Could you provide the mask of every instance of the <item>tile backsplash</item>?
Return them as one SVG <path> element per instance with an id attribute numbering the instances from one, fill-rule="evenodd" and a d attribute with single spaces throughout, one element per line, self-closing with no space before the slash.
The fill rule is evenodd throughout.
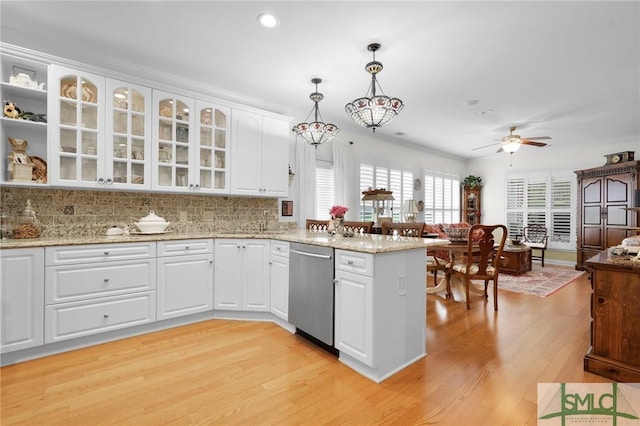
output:
<path id="1" fill-rule="evenodd" d="M 278 222 L 278 200 L 274 198 L 256 198 L 204 195 L 193 195 L 154 193 L 77 190 L 42 188 L 2 187 L 0 191 L 0 211 L 6 215 L 17 215 L 24 209 L 28 198 L 42 226 L 42 237 L 67 236 L 71 231 L 77 235 L 102 235 L 109 227 L 129 225 L 135 230 L 132 224 L 152 211 L 171 223 L 171 229 L 178 231 L 247 232 L 259 231 L 263 222 L 268 230 L 295 229 L 296 222 Z"/>

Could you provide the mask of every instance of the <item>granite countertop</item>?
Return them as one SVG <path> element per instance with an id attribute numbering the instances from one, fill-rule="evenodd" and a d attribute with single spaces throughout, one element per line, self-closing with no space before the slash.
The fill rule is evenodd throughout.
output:
<path id="1" fill-rule="evenodd" d="M 309 244 L 366 253 L 380 253 L 425 248 L 433 245 L 448 244 L 448 240 L 428 238 L 420 238 L 385 236 L 377 234 L 365 234 L 352 237 L 338 237 L 322 232 L 313 232 L 304 230 L 296 231 L 268 231 L 248 233 L 200 232 L 170 232 L 162 234 L 118 236 L 74 236 L 50 238 L 16 239 L 8 239 L 0 241 L 0 249 L 45 247 L 52 246 L 121 243 L 216 238 L 241 238 L 268 239 Z"/>

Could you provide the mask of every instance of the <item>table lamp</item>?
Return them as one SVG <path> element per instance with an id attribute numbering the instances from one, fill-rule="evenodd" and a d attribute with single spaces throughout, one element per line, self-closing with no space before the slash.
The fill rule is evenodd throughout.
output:
<path id="1" fill-rule="evenodd" d="M 405 201 L 403 208 L 403 213 L 405 222 L 416 222 L 419 210 L 415 201 L 411 199 Z"/>

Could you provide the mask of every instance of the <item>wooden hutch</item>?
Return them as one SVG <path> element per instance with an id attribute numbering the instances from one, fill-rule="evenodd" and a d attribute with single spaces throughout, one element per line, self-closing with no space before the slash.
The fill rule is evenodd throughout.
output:
<path id="1" fill-rule="evenodd" d="M 472 225 L 481 223 L 481 186 L 469 187 L 471 186 L 463 186 L 462 209 L 463 209 L 462 220 L 467 222 Z"/>
<path id="2" fill-rule="evenodd" d="M 635 160 L 588 169 L 575 171 L 577 178 L 578 197 L 577 202 L 577 258 L 576 269 L 585 269 L 585 261 L 612 246 L 619 245 L 624 238 L 636 235 L 638 231 L 638 211 L 634 208 L 634 191 L 640 188 L 640 162 Z"/>
<path id="3" fill-rule="evenodd" d="M 591 276 L 591 283 L 593 290 L 591 304 L 591 345 L 584 358 L 584 370 L 602 376 L 621 382 L 640 382 L 640 262 L 632 261 L 630 255 L 620 256 L 610 255 L 608 249 L 596 256 L 586 260 L 585 263 Z"/>

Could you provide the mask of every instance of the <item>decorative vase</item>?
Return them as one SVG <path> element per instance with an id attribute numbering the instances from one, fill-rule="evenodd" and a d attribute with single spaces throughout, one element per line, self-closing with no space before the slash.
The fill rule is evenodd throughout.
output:
<path id="1" fill-rule="evenodd" d="M 342 236 L 344 232 L 344 218 L 335 218 L 330 221 L 333 227 L 333 230 L 337 236 Z"/>

